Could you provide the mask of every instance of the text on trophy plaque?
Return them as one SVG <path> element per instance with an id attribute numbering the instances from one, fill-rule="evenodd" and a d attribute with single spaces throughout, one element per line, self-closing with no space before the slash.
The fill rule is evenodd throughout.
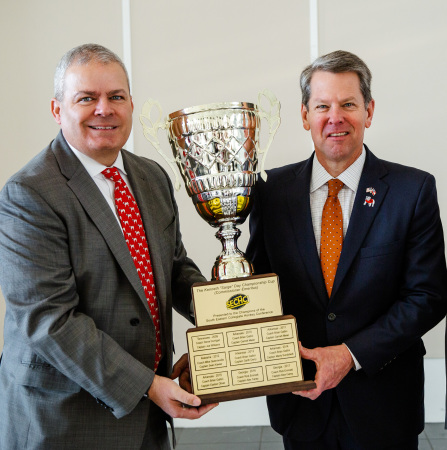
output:
<path id="1" fill-rule="evenodd" d="M 187 330 L 187 338 L 190 362 L 191 380 L 194 394 L 199 396 L 203 403 L 233 399 L 230 392 L 234 392 L 234 398 L 243 398 L 309 388 L 314 386 L 313 382 L 304 382 L 298 344 L 296 321 L 293 316 L 277 316 L 258 320 L 215 325 Z"/>

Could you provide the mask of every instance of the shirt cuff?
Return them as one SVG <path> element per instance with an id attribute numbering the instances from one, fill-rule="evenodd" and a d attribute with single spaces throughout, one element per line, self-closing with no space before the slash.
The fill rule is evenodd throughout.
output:
<path id="1" fill-rule="evenodd" d="M 356 372 L 362 368 L 360 364 L 351 351 L 348 346 L 344 343 L 342 344 L 346 346 L 346 347 L 350 353 L 355 365 L 354 369 L 355 369 Z"/>

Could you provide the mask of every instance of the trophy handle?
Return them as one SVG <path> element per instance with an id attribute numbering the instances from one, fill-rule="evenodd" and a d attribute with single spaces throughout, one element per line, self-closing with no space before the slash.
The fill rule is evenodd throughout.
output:
<path id="1" fill-rule="evenodd" d="M 169 165 L 175 176 L 175 188 L 177 191 L 180 189 L 181 185 L 176 169 L 176 158 L 170 158 L 161 148 L 158 136 L 159 129 L 166 129 L 167 125 L 167 121 L 162 121 L 162 109 L 160 103 L 154 99 L 149 99 L 143 104 L 142 112 L 139 117 L 141 123 L 143 127 L 143 132 L 145 137 L 156 150 L 165 160 Z M 158 111 L 158 116 L 154 123 L 150 115 L 155 107 Z"/>
<path id="2" fill-rule="evenodd" d="M 269 89 L 265 89 L 258 94 L 258 102 L 259 114 L 261 118 L 265 118 L 269 124 L 269 134 L 268 141 L 265 147 L 259 150 L 260 163 L 260 167 L 259 171 L 264 181 L 268 180 L 267 179 L 267 175 L 264 169 L 265 160 L 269 149 L 281 121 L 280 118 L 280 103 L 275 96 Z M 262 97 L 266 97 L 270 104 L 270 108 L 268 111 L 263 108 L 261 104 Z"/>

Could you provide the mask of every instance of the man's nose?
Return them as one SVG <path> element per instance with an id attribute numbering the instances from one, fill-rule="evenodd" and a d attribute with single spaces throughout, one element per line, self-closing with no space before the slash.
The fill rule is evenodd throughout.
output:
<path id="1" fill-rule="evenodd" d="M 106 98 L 100 98 L 97 103 L 95 113 L 96 115 L 105 116 L 113 114 L 113 108 L 111 102 Z"/>
<path id="2" fill-rule="evenodd" d="M 329 122 L 332 123 L 342 123 L 344 120 L 343 110 L 340 106 L 336 105 L 332 105 L 330 109 L 329 110 Z"/>

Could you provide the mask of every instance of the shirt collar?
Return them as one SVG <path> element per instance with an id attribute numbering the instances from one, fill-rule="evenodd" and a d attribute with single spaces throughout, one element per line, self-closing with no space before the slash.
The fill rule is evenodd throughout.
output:
<path id="1" fill-rule="evenodd" d="M 108 167 L 100 163 L 76 149 L 71 144 L 67 142 L 67 143 L 73 152 L 77 157 L 83 165 L 89 174 L 92 178 L 97 176 L 101 174 L 102 176 L 102 171 Z M 118 168 L 121 173 L 127 175 L 124 165 L 122 155 L 121 150 L 112 166 Z"/>
<path id="2" fill-rule="evenodd" d="M 366 158 L 366 152 L 364 146 L 363 147 L 361 155 L 343 172 L 337 177 L 341 181 L 349 188 L 356 193 Z M 310 192 L 312 193 L 321 187 L 331 179 L 333 178 L 325 169 L 318 160 L 319 159 L 314 155 L 310 186 Z"/>

